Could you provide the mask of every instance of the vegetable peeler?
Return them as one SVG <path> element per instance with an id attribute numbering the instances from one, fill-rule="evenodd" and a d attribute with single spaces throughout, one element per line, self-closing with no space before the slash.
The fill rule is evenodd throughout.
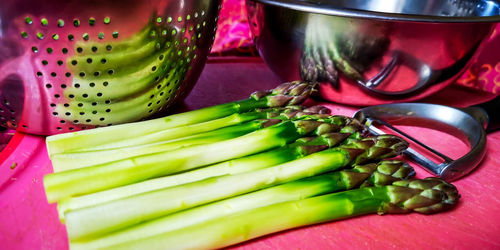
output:
<path id="1" fill-rule="evenodd" d="M 377 135 L 385 133 L 381 128 L 381 126 L 393 131 L 425 149 L 432 155 L 442 160 L 442 163 L 436 163 L 420 153 L 410 146 L 404 153 L 406 155 L 431 173 L 449 181 L 457 180 L 470 172 L 480 163 L 486 152 L 486 133 L 500 129 L 500 117 L 498 111 L 500 108 L 500 96 L 486 102 L 478 105 L 465 108 L 455 108 L 442 105 L 423 103 L 407 103 L 385 104 L 368 107 L 361 109 L 354 114 L 354 117 L 366 125 L 370 133 Z M 470 151 L 458 159 L 452 159 L 393 126 L 393 125 L 402 124 L 431 128 L 448 133 L 460 139 L 469 145 Z"/>

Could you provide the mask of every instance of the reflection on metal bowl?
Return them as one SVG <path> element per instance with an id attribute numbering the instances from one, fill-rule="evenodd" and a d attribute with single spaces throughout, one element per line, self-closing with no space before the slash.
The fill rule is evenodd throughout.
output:
<path id="1" fill-rule="evenodd" d="M 413 101 L 422 98 L 442 89 L 457 79 L 480 50 L 482 45 L 489 37 L 496 24 L 500 20 L 498 3 L 494 1 L 465 0 L 390 0 L 366 0 L 362 1 L 336 0 L 305 1 L 301 0 L 247 0 L 247 9 L 251 28 L 257 48 L 266 63 L 274 72 L 287 81 L 299 79 L 321 82 L 320 89 L 321 96 L 330 101 L 354 105 L 369 105 L 393 102 Z"/>
<path id="2" fill-rule="evenodd" d="M 214 38 L 221 0 L 190 0 L 180 1 L 158 0 L 89 0 L 85 1 L 75 0 L 1 0 L 0 15 L 0 126 L 15 129 L 22 132 L 47 135 L 136 121 L 162 115 L 174 103 L 184 98 L 195 84 L 204 66 Z"/>

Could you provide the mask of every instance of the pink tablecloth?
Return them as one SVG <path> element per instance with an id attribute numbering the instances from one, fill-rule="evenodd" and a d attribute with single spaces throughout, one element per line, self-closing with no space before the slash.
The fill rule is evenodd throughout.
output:
<path id="1" fill-rule="evenodd" d="M 487 156 L 479 167 L 469 175 L 455 183 L 462 196 L 461 202 L 454 210 L 444 213 L 428 216 L 418 214 L 400 215 L 372 215 L 291 230 L 250 241 L 233 247 L 237 249 L 385 249 L 393 248 L 402 249 L 500 249 L 500 243 L 500 201 L 497 188 L 500 177 L 500 150 L 500 133 L 489 134 Z M 1 163 L 0 170 L 0 249 L 18 250 L 33 249 L 68 249 L 64 226 L 59 223 L 55 205 L 46 204 L 42 183 L 43 175 L 52 171 L 50 163 L 47 158 L 44 138 L 18 134 L 0 156 Z M 219 59 L 209 63 L 202 75 L 199 82 L 180 110 L 199 108 L 246 97 L 252 90 L 273 88 L 279 81 L 258 59 L 243 62 Z M 457 87 L 451 87 L 425 101 L 460 106 L 481 102 L 491 97 L 487 94 Z M 465 152 L 466 148 L 453 138 L 439 133 L 412 129 L 420 138 L 433 145 L 444 153 L 455 157 Z M 338 105 L 328 104 L 335 114 L 352 115 L 356 108 Z M 429 175 L 417 167 L 419 177 Z M 456 95 L 463 97 L 457 101 Z"/>

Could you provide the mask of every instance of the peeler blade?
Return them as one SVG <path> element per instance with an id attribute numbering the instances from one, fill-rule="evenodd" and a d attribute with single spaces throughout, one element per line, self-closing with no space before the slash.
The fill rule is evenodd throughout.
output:
<path id="1" fill-rule="evenodd" d="M 399 103 L 395 104 L 387 104 L 368 107 L 361 109 L 354 114 L 354 117 L 367 126 L 370 133 L 377 135 L 386 133 L 378 127 L 382 126 L 394 133 L 399 135 L 418 145 L 429 153 L 438 158 L 442 159 L 442 163 L 436 163 L 419 152 L 413 147 L 409 147 L 404 154 L 431 173 L 448 181 L 454 181 L 464 176 L 473 170 L 481 161 L 484 158 L 486 145 L 486 134 L 483 124 L 468 113 L 458 109 L 442 105 L 419 103 Z M 447 156 L 398 129 L 392 125 L 409 125 L 430 128 L 444 132 L 460 139 L 468 144 L 470 150 L 464 155 L 457 159 L 452 159 Z"/>

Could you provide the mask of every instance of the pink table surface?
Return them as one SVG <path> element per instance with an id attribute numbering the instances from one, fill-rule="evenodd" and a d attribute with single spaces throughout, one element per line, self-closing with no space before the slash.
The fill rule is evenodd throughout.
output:
<path id="1" fill-rule="evenodd" d="M 500 249 L 500 196 L 495 189 L 500 178 L 499 162 L 500 156 L 500 132 L 488 135 L 488 152 L 486 157 L 478 168 L 465 178 L 454 182 L 462 196 L 461 202 L 454 210 L 439 214 L 428 216 L 418 214 L 398 215 L 371 215 L 290 230 L 257 239 L 232 247 L 238 249 L 390 249 Z M 59 223 L 55 205 L 47 205 L 41 179 L 46 174 L 53 171 L 48 158 L 43 137 L 17 134 L 0 156 L 0 249 L 68 249 L 65 227 Z M 218 59 L 209 61 L 196 87 L 178 111 L 193 109 L 243 98 L 253 90 L 272 88 L 280 82 L 266 67 L 260 60 L 224 60 Z M 458 106 L 465 106 L 487 100 L 490 95 L 461 88 L 451 87 L 424 101 Z M 439 133 L 409 128 L 410 132 L 418 134 L 424 141 L 433 145 L 444 153 L 456 157 L 465 152 L 466 148 L 453 138 Z M 357 108 L 332 104 L 328 104 L 335 114 L 352 115 Z M 429 175 L 416 166 L 419 178 Z"/>

